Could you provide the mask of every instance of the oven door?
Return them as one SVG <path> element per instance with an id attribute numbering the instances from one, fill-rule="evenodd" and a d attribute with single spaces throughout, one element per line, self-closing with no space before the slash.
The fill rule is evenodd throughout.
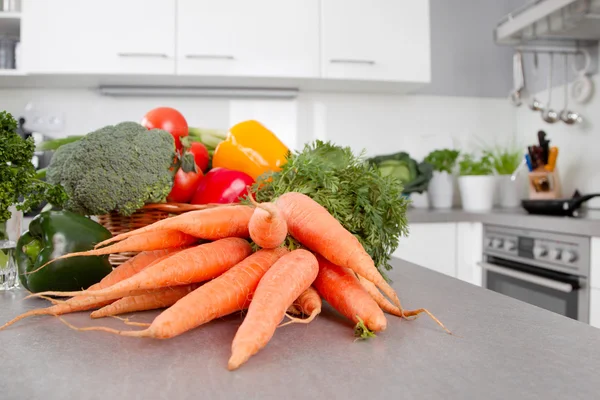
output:
<path id="1" fill-rule="evenodd" d="M 480 264 L 483 270 L 483 286 L 489 289 L 576 320 L 587 323 L 589 322 L 589 291 L 585 278 L 541 268 L 493 256 L 484 257 L 485 261 Z"/>

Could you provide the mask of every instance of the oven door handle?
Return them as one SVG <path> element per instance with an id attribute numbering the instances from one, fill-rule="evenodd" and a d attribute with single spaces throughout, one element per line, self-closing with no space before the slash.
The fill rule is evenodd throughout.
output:
<path id="1" fill-rule="evenodd" d="M 525 281 L 534 284 L 567 293 L 571 293 L 575 289 L 572 284 L 561 282 L 551 279 L 535 275 L 488 263 L 480 262 L 477 264 L 484 269 L 506 276 Z"/>

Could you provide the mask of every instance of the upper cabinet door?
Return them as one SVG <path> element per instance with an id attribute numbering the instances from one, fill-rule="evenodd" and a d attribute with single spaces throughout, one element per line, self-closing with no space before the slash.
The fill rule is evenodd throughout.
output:
<path id="1" fill-rule="evenodd" d="M 321 63 L 323 78 L 416 82 L 430 82 L 430 33 L 429 0 L 321 0 L 321 28 L 322 32 L 321 45 Z"/>
<path id="2" fill-rule="evenodd" d="M 177 73 L 187 75 L 214 75 L 280 77 L 319 77 L 319 0 L 178 0 L 177 17 Z"/>
<path id="3" fill-rule="evenodd" d="M 175 70 L 174 52 L 175 46 L 175 0 L 111 0 L 93 1 L 71 0 L 24 0 L 22 18 L 23 63 L 26 70 L 33 73 L 101 73 L 146 74 L 173 74 Z"/>

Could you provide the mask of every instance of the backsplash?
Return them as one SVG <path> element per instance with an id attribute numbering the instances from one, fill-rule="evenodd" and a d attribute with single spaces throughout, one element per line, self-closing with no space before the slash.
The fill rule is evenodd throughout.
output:
<path id="1" fill-rule="evenodd" d="M 170 106 L 182 111 L 191 126 L 226 129 L 237 122 L 252 118 L 260 120 L 271 129 L 291 148 L 301 148 L 304 143 L 319 138 L 350 146 L 357 151 L 365 149 L 368 155 L 405 150 L 419 160 L 434 148 L 451 147 L 474 149 L 482 143 L 502 142 L 511 139 L 514 131 L 514 110 L 504 99 L 413 95 L 415 96 L 325 93 L 302 92 L 295 100 L 279 100 L 195 98 L 107 97 L 90 90 L 32 90 L 14 90 L 0 90 L 0 108 L 8 110 L 16 116 L 24 115 L 26 105 L 31 102 L 35 108 L 64 119 L 64 128 L 53 136 L 64 136 L 86 133 L 105 125 L 127 120 L 138 120 L 150 109 L 159 106 Z"/>
<path id="2" fill-rule="evenodd" d="M 600 192 L 600 157 L 598 157 L 598 148 L 600 148 L 600 136 L 598 132 L 600 125 L 600 101 L 598 89 L 589 103 L 582 105 L 570 101 L 569 108 L 582 114 L 585 123 L 578 125 L 566 125 L 561 122 L 549 124 L 541 120 L 540 112 L 533 112 L 524 105 L 516 109 L 516 132 L 520 141 L 527 144 L 533 144 L 537 139 L 537 130 L 543 130 L 548 134 L 551 144 L 559 147 L 559 153 L 557 165 L 563 188 L 563 196 L 570 197 L 576 188 L 583 193 Z M 554 87 L 553 99 L 556 99 L 553 108 L 560 110 L 563 105 L 563 86 Z M 546 101 L 548 92 L 544 91 L 536 94 L 537 98 L 542 101 Z M 599 208 L 600 202 L 597 198 L 588 203 L 590 207 Z M 600 81 L 594 75 L 593 79 L 596 89 Z"/>

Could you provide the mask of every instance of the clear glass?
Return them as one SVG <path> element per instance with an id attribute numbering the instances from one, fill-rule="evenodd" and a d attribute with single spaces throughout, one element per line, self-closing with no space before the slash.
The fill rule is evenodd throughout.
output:
<path id="1" fill-rule="evenodd" d="M 18 286 L 17 269 L 16 262 L 14 258 L 16 243 L 21 233 L 21 228 L 23 216 L 22 212 L 18 211 L 13 207 L 8 208 L 12 214 L 10 220 L 0 222 L 0 291 L 13 289 Z"/>

